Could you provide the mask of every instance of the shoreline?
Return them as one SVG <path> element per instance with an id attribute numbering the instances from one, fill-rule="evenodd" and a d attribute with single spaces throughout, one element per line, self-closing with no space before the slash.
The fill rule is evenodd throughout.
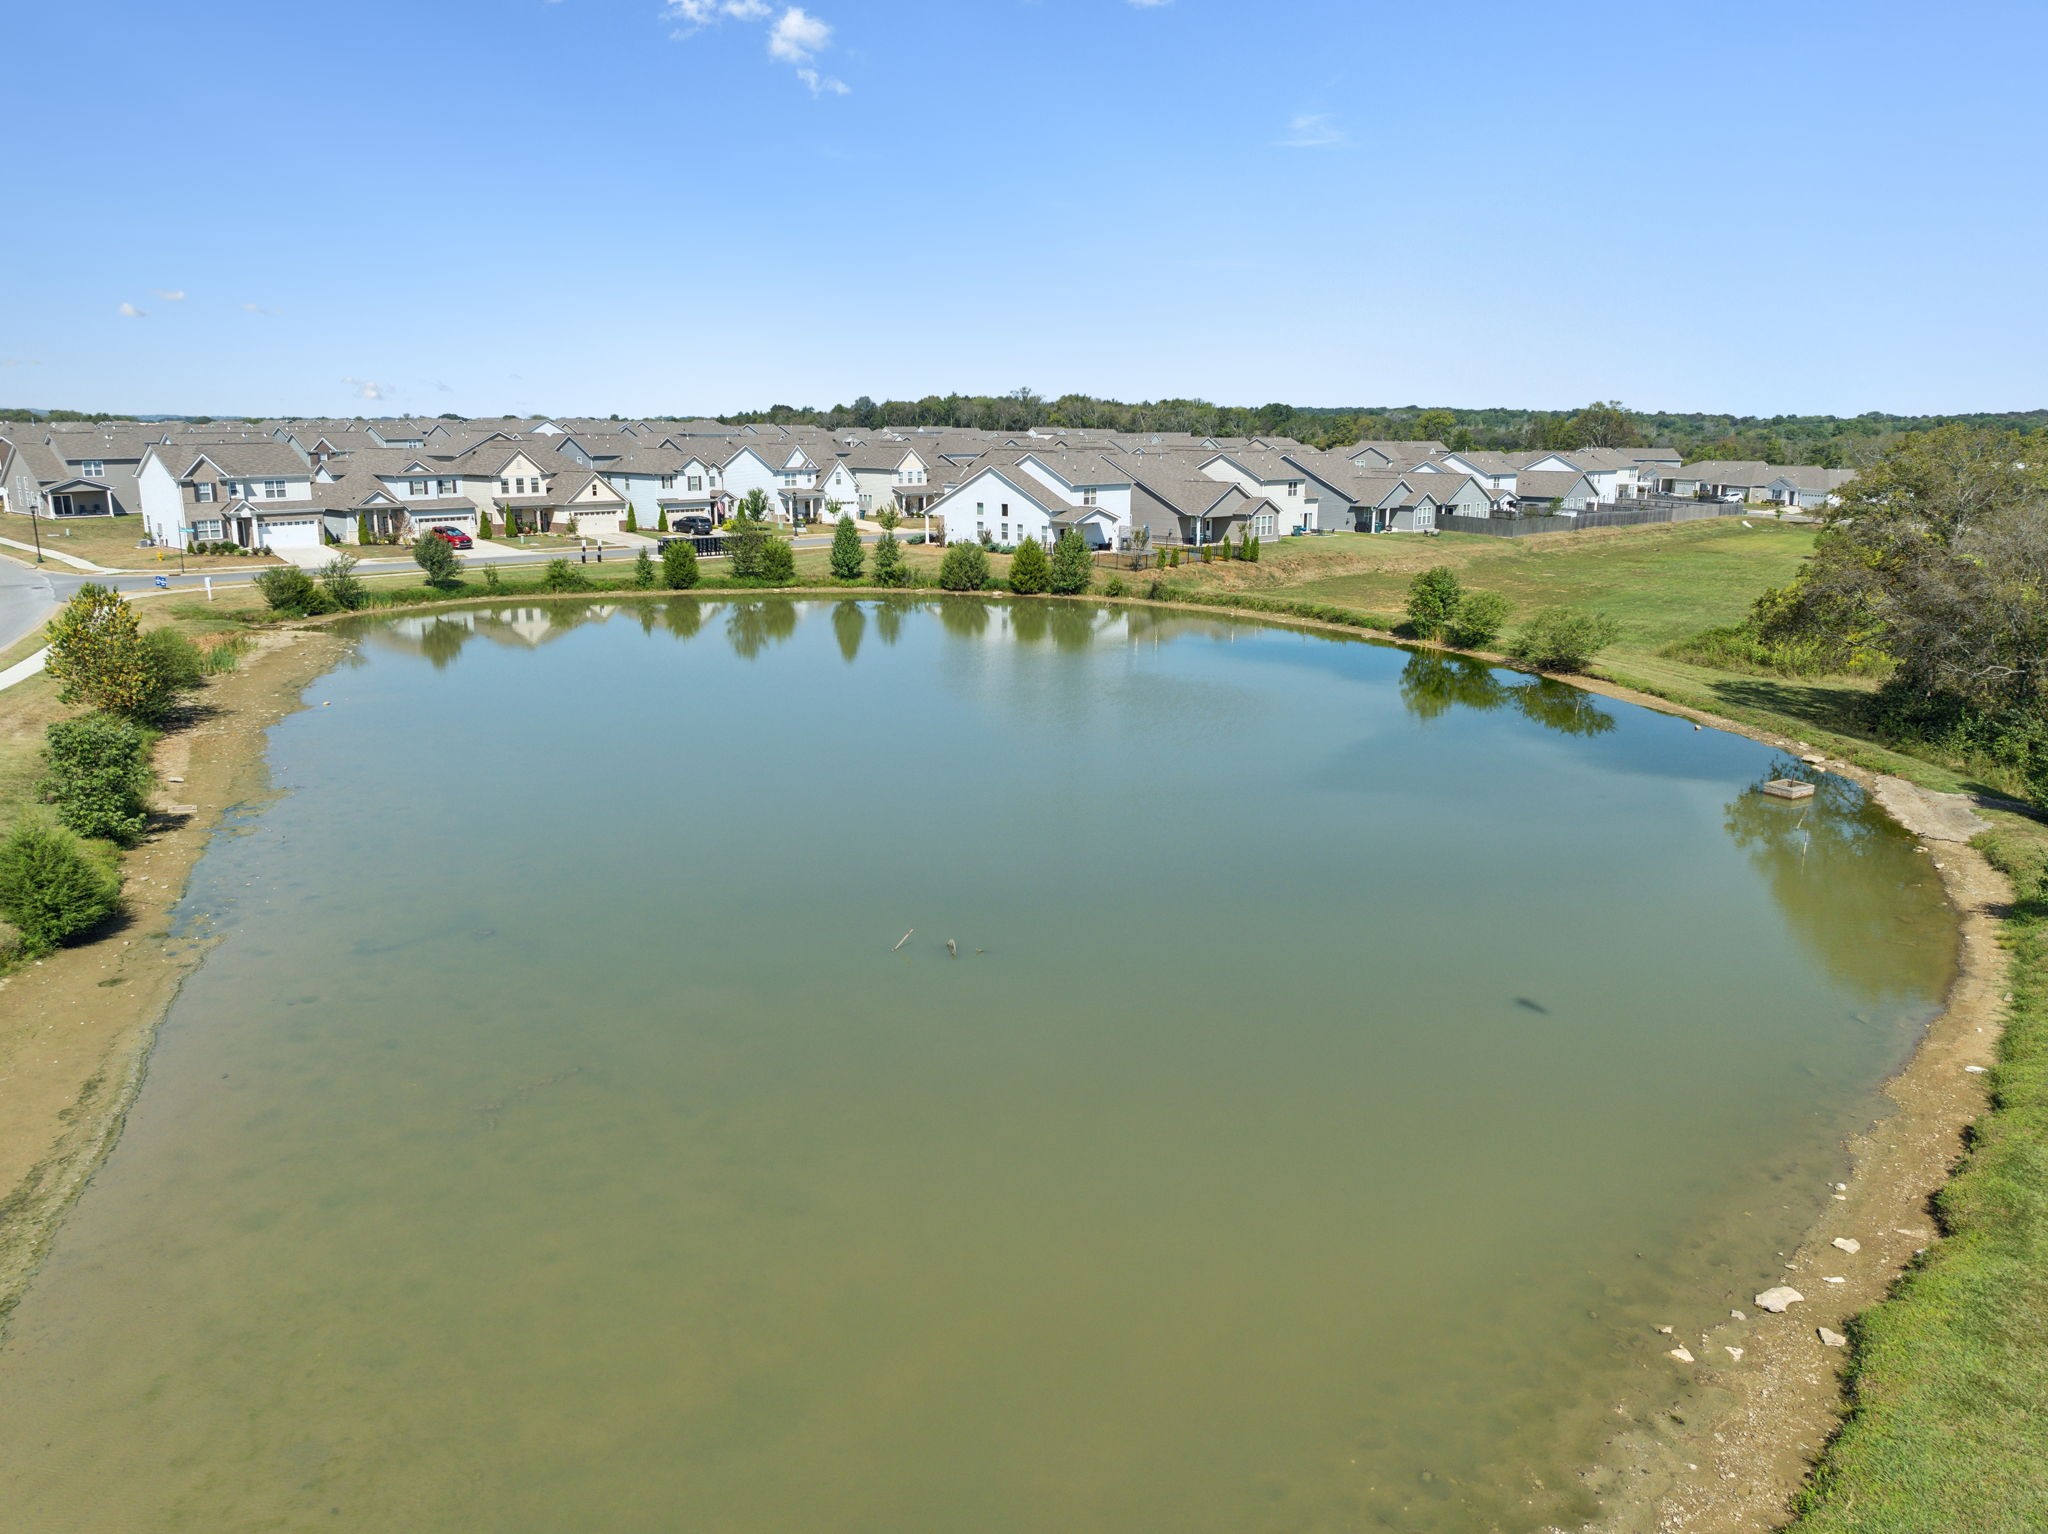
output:
<path id="1" fill-rule="evenodd" d="M 1781 1528 L 1846 1407 L 1847 1349 L 1822 1346 L 1816 1328 L 1847 1332 L 1849 1318 L 1881 1301 L 1919 1249 L 1938 1236 L 1928 1205 L 1963 1156 L 1966 1127 L 1989 1107 L 1986 1083 L 1963 1068 L 1995 1064 L 2007 970 L 1995 908 L 2011 894 L 2003 877 L 1966 841 L 1973 829 L 1963 796 L 1938 795 L 1828 756 L 1819 767 L 1856 782 L 1935 859 L 1958 924 L 1958 969 L 1942 1007 L 1882 1094 L 1892 1110 L 1846 1141 L 1848 1180 L 1784 1265 L 1784 1276 L 1806 1299 L 1785 1314 L 1732 1316 L 1700 1336 L 1644 1338 L 1645 1394 L 1662 1408 L 1607 1440 L 1607 1452 L 1579 1474 L 1603 1510 L 1585 1529 L 1605 1534 L 1688 1534 Z M 0 1334 L 65 1214 L 114 1144 L 144 1078 L 157 1026 L 210 940 L 174 938 L 167 924 L 197 862 L 228 810 L 261 795 L 267 783 L 264 737 L 340 654 L 327 628 L 338 622 L 464 608 L 570 601 L 946 598 L 1024 601 L 1014 593 L 839 586 L 473 595 L 300 620 L 257 633 L 257 651 L 202 695 L 216 713 L 163 740 L 158 771 L 196 803 L 166 808 L 184 819 L 154 833 L 124 866 L 130 899 L 124 931 L 85 948 L 63 950 L 0 981 L 8 1002 L 27 998 L 43 1033 L 67 1041 L 26 1114 L 9 1113 L 11 1136 L 40 1135 L 46 1143 L 31 1161 L 0 1140 L 0 1275 Z M 1091 595 L 1048 600 L 1147 608 L 1338 635 L 1455 655 L 1530 673 L 1505 657 L 1405 639 L 1377 628 L 1219 604 Z M 1551 679 L 1766 744 L 1795 756 L 1817 755 L 1805 743 L 1595 677 L 1555 676 Z M 0 1032 L 0 1091 L 12 1095 L 24 1042 Z M 1675 1342 L 1693 1349 L 1698 1364 L 1672 1364 L 1665 1352 Z M 1857 1239 L 1861 1251 L 1849 1256 L 1828 1244 L 1836 1234 Z M 1647 1383 L 1673 1369 L 1674 1389 Z M 105 989 L 136 983 L 116 1001 Z"/>
<path id="2" fill-rule="evenodd" d="M 191 803 L 159 803 L 155 826 L 122 863 L 125 911 L 114 931 L 90 944 L 59 950 L 0 979 L 0 1003 L 10 1018 L 0 1029 L 0 1215 L 0 1340 L 15 1306 L 46 1255 L 59 1224 L 116 1142 L 145 1076 L 156 1031 L 184 980 L 198 964 L 211 940 L 174 934 L 170 923 L 197 863 L 227 812 L 267 791 L 265 742 L 268 728 L 298 708 L 301 693 L 340 654 L 326 636 L 264 634 L 238 670 L 213 680 L 198 697 L 201 716 L 158 742 L 159 801 L 178 793 Z"/>

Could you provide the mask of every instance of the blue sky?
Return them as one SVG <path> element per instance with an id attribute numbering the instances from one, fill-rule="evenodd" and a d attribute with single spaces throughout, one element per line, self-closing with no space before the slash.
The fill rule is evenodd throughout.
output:
<path id="1" fill-rule="evenodd" d="M 2038 82 L 2048 11 L 2038 0 L 1704 3 L 1019 0 L 363 0 L 351 7 L 81 0 L 9 13 L 13 206 L 0 252 L 0 405 L 231 413 L 678 413 L 1015 388 L 1245 403 L 1567 406 L 1614 396 L 1640 408 L 1753 412 L 2012 409 L 2044 405 L 2047 108 Z"/>

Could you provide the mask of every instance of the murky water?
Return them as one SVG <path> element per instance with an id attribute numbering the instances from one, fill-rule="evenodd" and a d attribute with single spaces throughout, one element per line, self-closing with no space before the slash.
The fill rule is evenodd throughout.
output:
<path id="1" fill-rule="evenodd" d="M 279 799 L 215 842 L 188 905 L 225 938 L 173 1008 L 124 1139 L 69 1221 L 0 1352 L 0 1522 L 23 1531 L 404 1529 L 410 1531 L 1228 1531 L 1517 1529 L 1585 1510 L 1573 1474 L 1618 1420 L 1675 1388 L 1654 1324 L 1704 1325 L 1772 1272 L 1939 999 L 1954 943 L 1932 870 L 1841 782 L 1801 806 L 1750 791 L 1784 764 L 1755 744 L 1501 672 L 1251 626 L 1071 608 L 773 602 L 475 614 L 381 625 L 273 736 Z"/>

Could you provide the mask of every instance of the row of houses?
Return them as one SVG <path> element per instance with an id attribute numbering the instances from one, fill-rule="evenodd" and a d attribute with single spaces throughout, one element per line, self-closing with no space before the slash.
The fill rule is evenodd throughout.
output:
<path id="1" fill-rule="evenodd" d="M 336 544 L 408 539 L 429 525 L 480 534 L 483 516 L 500 526 L 594 537 L 665 529 L 694 516 L 719 521 L 756 491 L 773 519 L 798 526 L 848 512 L 869 519 L 886 509 L 935 520 L 947 539 L 978 538 L 1005 545 L 1075 529 L 1097 547 L 1195 543 L 1313 531 L 1430 532 L 1452 519 L 1543 513 L 1574 517 L 1591 508 L 1668 494 L 1816 503 L 1840 488 L 1831 472 L 1740 463 L 1684 466 L 1672 449 L 1596 449 L 1516 454 L 1454 451 L 1437 441 L 1362 442 L 1318 451 L 1291 439 L 1051 431 L 1000 433 L 908 428 L 841 432 L 766 424 L 513 419 L 504 421 L 292 420 L 226 425 L 130 422 L 82 426 L 0 422 L 0 497 L 9 511 L 59 517 L 137 514 L 160 544 L 225 541 L 300 556 Z"/>

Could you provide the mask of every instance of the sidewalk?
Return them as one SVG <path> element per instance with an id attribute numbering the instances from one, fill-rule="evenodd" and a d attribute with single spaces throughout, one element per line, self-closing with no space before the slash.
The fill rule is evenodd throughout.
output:
<path id="1" fill-rule="evenodd" d="M 44 670 L 49 652 L 46 647 L 0 672 L 0 692 Z"/>
<path id="2" fill-rule="evenodd" d="M 45 559 L 57 561 L 82 571 L 94 574 L 113 574 L 130 573 L 104 567 L 77 557 L 46 548 L 42 552 Z M 21 542 L 10 538 L 0 537 L 0 545 L 34 555 L 36 550 L 33 544 Z"/>

